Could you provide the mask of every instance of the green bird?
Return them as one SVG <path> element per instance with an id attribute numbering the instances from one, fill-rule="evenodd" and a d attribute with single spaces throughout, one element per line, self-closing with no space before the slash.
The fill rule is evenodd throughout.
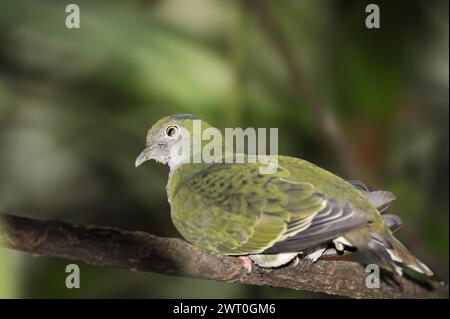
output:
<path id="1" fill-rule="evenodd" d="M 217 254 L 249 257 L 255 263 L 263 267 L 277 267 L 288 263 L 301 254 L 314 262 L 331 248 L 338 252 L 357 249 L 374 260 L 380 266 L 402 276 L 403 267 L 408 267 L 418 272 L 429 276 L 433 274 L 429 268 L 410 253 L 393 235 L 388 226 L 393 220 L 381 215 L 396 197 L 391 193 L 384 191 L 369 192 L 364 185 L 357 182 L 351 183 L 305 160 L 287 156 L 278 156 L 278 169 L 270 174 L 261 174 L 260 169 L 265 164 L 256 162 L 232 163 L 217 161 L 211 163 L 191 161 L 197 155 L 196 151 L 180 152 L 179 144 L 192 137 L 194 121 L 200 119 L 188 113 L 164 117 L 149 129 L 146 140 L 146 147 L 136 160 L 136 168 L 149 159 L 169 165 L 170 171 L 166 189 L 171 209 L 171 218 L 178 231 L 189 242 Z M 202 129 L 211 128 L 208 123 L 201 121 Z"/>

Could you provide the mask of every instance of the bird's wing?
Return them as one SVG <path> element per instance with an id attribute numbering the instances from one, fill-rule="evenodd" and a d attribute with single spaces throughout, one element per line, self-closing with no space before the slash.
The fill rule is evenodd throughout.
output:
<path id="1" fill-rule="evenodd" d="M 370 191 L 366 185 L 362 182 L 357 180 L 349 180 L 348 182 L 352 184 L 353 186 L 364 194 L 369 201 L 380 213 L 384 213 L 396 199 L 396 196 L 392 193 L 388 191 Z"/>
<path id="2" fill-rule="evenodd" d="M 367 224 L 371 220 L 369 215 L 356 209 L 349 203 L 341 200 L 329 199 L 327 202 L 327 206 L 314 216 L 307 228 L 284 240 L 278 242 L 263 252 L 266 254 L 273 254 L 286 252 L 299 251 L 319 245 L 330 241 L 350 231 L 361 227 Z"/>
<path id="3" fill-rule="evenodd" d="M 223 254 L 248 254 L 266 252 L 271 250 L 279 252 L 293 252 L 331 240 L 353 229 L 360 227 L 367 222 L 367 215 L 352 208 L 350 203 L 327 198 L 325 194 L 310 183 L 290 180 L 289 172 L 280 167 L 275 174 L 265 175 L 259 173 L 257 164 L 215 164 L 183 182 L 178 189 L 172 209 L 172 216 L 175 224 L 184 237 L 195 244 Z M 182 205 L 188 197 L 194 204 L 189 207 Z"/>
<path id="4" fill-rule="evenodd" d="M 377 209 L 380 213 L 384 213 L 396 199 L 396 196 L 392 193 L 388 191 L 370 191 L 372 192 L 368 192 L 364 193 L 364 194 L 374 207 L 378 208 Z"/>

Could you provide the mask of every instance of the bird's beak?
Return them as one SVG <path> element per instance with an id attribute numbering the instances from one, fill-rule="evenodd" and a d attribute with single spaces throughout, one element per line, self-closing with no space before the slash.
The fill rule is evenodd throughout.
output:
<path id="1" fill-rule="evenodd" d="M 151 144 L 144 149 L 136 159 L 135 163 L 135 167 L 138 167 L 143 163 L 153 158 L 154 155 L 156 150 L 156 146 L 155 144 Z"/>

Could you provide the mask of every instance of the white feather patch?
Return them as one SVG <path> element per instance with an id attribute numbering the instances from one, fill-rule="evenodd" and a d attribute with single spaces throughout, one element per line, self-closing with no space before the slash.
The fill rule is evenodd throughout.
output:
<path id="1" fill-rule="evenodd" d="M 336 245 L 336 244 L 338 245 L 342 245 L 350 247 L 353 247 L 351 243 L 345 238 L 342 236 L 337 238 L 333 241 L 334 245 L 335 243 L 336 249 L 340 250 Z"/>
<path id="2" fill-rule="evenodd" d="M 314 263 L 323 255 L 326 250 L 326 246 L 325 248 L 319 248 L 313 252 L 309 254 L 307 254 L 304 258 Z"/>
<path id="3" fill-rule="evenodd" d="M 261 267 L 271 268 L 275 267 L 279 267 L 288 263 L 295 258 L 298 254 L 299 253 L 280 253 L 282 254 L 268 255 L 257 254 L 253 255 L 249 255 L 250 259 L 256 264 Z"/>

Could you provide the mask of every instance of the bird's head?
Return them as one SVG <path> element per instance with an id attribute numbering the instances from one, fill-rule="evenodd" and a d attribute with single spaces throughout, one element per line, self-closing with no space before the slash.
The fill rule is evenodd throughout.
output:
<path id="1" fill-rule="evenodd" d="M 144 162 L 152 159 L 165 164 L 169 164 L 170 168 L 175 167 L 183 161 L 182 147 L 179 146 L 188 139 L 192 139 L 193 128 L 195 120 L 201 120 L 197 117 L 190 114 L 178 114 L 176 115 L 168 116 L 163 118 L 157 122 L 149 129 L 146 140 L 146 147 L 137 158 L 135 163 L 136 167 L 140 166 Z M 211 126 L 202 120 L 201 124 L 202 128 L 209 127 Z"/>

